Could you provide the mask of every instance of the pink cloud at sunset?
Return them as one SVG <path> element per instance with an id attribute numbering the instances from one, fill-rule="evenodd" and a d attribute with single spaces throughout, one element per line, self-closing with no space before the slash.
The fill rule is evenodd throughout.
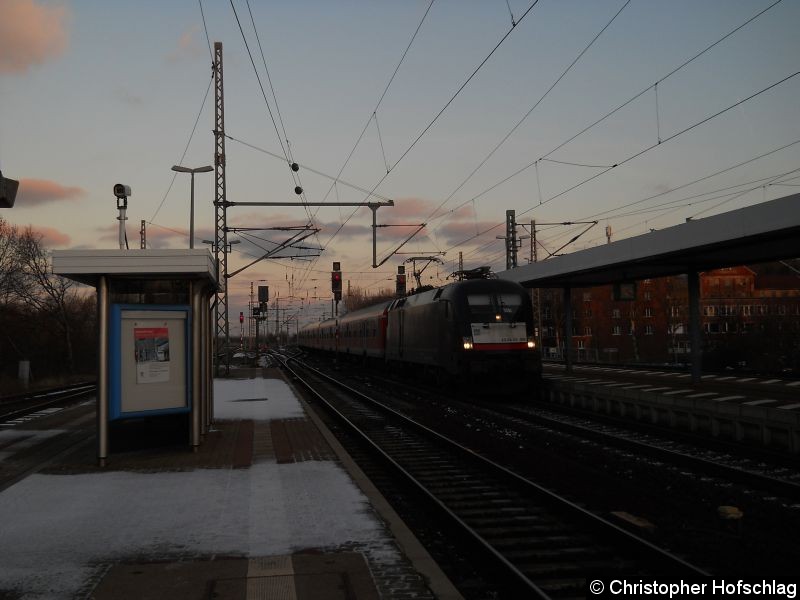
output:
<path id="1" fill-rule="evenodd" d="M 66 7 L 62 5 L 46 6 L 34 0 L 3 0 L 0 4 L 0 74 L 24 73 L 34 66 L 40 65 L 63 54 L 68 44 L 66 25 L 68 14 Z"/>
<path id="2" fill-rule="evenodd" d="M 42 226 L 31 226 L 31 229 L 35 235 L 40 236 L 43 244 L 46 248 L 63 247 L 70 245 L 72 237 L 54 228 Z"/>
<path id="3" fill-rule="evenodd" d="M 80 187 L 72 186 L 65 186 L 53 181 L 36 179 L 21 179 L 18 192 L 17 204 L 20 208 L 25 207 L 36 206 L 50 202 L 65 200 L 74 200 L 86 195 L 86 191 Z"/>
<path id="4" fill-rule="evenodd" d="M 204 54 L 206 50 L 200 42 L 198 35 L 200 31 L 199 25 L 193 25 L 179 36 L 176 46 L 167 57 L 170 62 L 177 62 L 186 59 L 195 58 Z"/>

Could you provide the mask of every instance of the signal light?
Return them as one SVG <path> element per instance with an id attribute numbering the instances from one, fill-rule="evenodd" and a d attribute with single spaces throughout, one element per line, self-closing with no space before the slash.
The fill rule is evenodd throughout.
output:
<path id="1" fill-rule="evenodd" d="M 331 286 L 332 292 L 334 296 L 335 301 L 340 301 L 342 296 L 342 273 L 339 271 L 331 271 Z"/>
<path id="2" fill-rule="evenodd" d="M 404 296 L 406 293 L 406 275 L 402 274 L 397 274 L 396 279 L 396 296 Z"/>

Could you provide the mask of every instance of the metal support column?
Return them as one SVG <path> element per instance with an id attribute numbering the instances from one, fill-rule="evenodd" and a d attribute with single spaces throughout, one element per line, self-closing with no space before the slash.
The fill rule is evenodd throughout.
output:
<path id="1" fill-rule="evenodd" d="M 208 376 L 207 372 L 208 364 L 207 357 L 209 350 L 208 321 L 208 313 L 207 311 L 208 301 L 207 295 L 204 290 L 201 294 L 200 309 L 198 313 L 193 316 L 199 320 L 199 329 L 201 338 L 200 373 L 200 429 L 201 441 L 207 433 L 207 422 L 208 400 L 209 391 L 208 386 Z"/>
<path id="2" fill-rule="evenodd" d="M 227 209 L 225 174 L 225 143 L 222 42 L 214 42 L 214 49 L 215 117 L 215 127 L 214 131 L 215 141 L 215 222 L 216 234 L 214 248 L 217 269 L 219 290 L 217 294 L 215 338 L 215 359 L 218 375 L 220 368 L 219 357 L 224 351 L 226 376 L 230 373 L 230 359 L 229 348 L 230 338 L 228 304 L 228 281 L 227 256 L 228 252 L 226 215 Z"/>
<path id="3" fill-rule="evenodd" d="M 563 291 L 564 321 L 564 353 L 566 373 L 572 373 L 572 313 L 571 290 L 571 286 L 564 286 Z"/>
<path id="4" fill-rule="evenodd" d="M 506 234 L 505 238 L 506 248 L 506 271 L 517 267 L 517 246 L 516 233 L 515 210 L 506 210 Z"/>
<path id="5" fill-rule="evenodd" d="M 373 241 L 372 245 L 373 251 L 373 256 L 372 267 L 376 269 L 377 265 L 376 234 L 377 228 L 377 224 L 376 215 L 379 205 L 370 204 L 369 207 L 372 213 L 372 227 Z"/>
<path id="6" fill-rule="evenodd" d="M 191 444 L 192 448 L 195 453 L 200 445 L 201 425 L 201 385 L 202 371 L 201 367 L 202 351 L 201 337 L 202 333 L 201 314 L 202 308 L 202 288 L 199 283 L 191 282 L 190 287 L 191 305 L 192 309 L 191 330 L 191 353 L 190 362 L 192 371 L 191 380 L 191 407 L 190 411 L 191 417 Z"/>
<path id="7" fill-rule="evenodd" d="M 108 418 L 109 414 L 109 367 L 108 363 L 109 343 L 109 325 L 108 321 L 109 307 L 109 294 L 107 277 L 101 274 L 97 288 L 97 308 L 99 337 L 98 346 L 97 408 L 97 427 L 98 437 L 97 454 L 99 466 L 104 467 L 108 456 L 109 446 Z"/>
<path id="8" fill-rule="evenodd" d="M 691 379 L 693 383 L 699 383 L 701 379 L 702 367 L 702 338 L 700 318 L 700 284 L 699 273 L 692 268 L 688 273 L 689 328 L 691 352 Z"/>
<path id="9" fill-rule="evenodd" d="M 209 342 L 209 351 L 206 357 L 207 363 L 208 392 L 207 421 L 209 430 L 214 420 L 214 360 L 212 356 L 215 346 L 214 338 L 216 330 L 216 325 L 214 317 L 216 313 L 215 302 L 211 301 L 209 306 L 205 307 L 207 318 L 207 327 L 206 332 Z"/>

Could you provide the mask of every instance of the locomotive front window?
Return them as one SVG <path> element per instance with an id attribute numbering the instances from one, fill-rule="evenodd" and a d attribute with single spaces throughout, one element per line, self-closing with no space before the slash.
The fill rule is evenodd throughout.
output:
<path id="1" fill-rule="evenodd" d="M 522 312 L 523 298 L 516 294 L 498 294 L 497 297 L 499 306 L 503 321 L 512 322 L 516 322 L 524 320 L 524 316 Z"/>
<path id="2" fill-rule="evenodd" d="M 490 323 L 495 322 L 515 322 L 524 321 L 523 307 L 523 298 L 517 294 L 475 294 L 467 296 L 467 303 L 469 307 L 470 317 L 472 322 Z"/>
<path id="3" fill-rule="evenodd" d="M 488 294 L 473 294 L 467 296 L 467 301 L 472 322 L 495 322 L 497 311 L 496 313 L 492 296 Z"/>

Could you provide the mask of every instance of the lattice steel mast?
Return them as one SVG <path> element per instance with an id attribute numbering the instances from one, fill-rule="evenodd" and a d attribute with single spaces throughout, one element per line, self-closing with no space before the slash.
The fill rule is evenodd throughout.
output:
<path id="1" fill-rule="evenodd" d="M 228 252 L 226 211 L 228 204 L 226 199 L 225 162 L 224 104 L 223 79 L 222 42 L 214 42 L 214 52 L 215 120 L 214 134 L 215 138 L 215 224 L 216 234 L 214 246 L 215 257 L 218 268 L 218 276 L 219 284 L 216 303 L 215 352 L 217 375 L 220 369 L 219 356 L 223 351 L 225 355 L 226 375 L 230 370 L 229 347 L 230 343 L 229 334 L 227 256 Z"/>

